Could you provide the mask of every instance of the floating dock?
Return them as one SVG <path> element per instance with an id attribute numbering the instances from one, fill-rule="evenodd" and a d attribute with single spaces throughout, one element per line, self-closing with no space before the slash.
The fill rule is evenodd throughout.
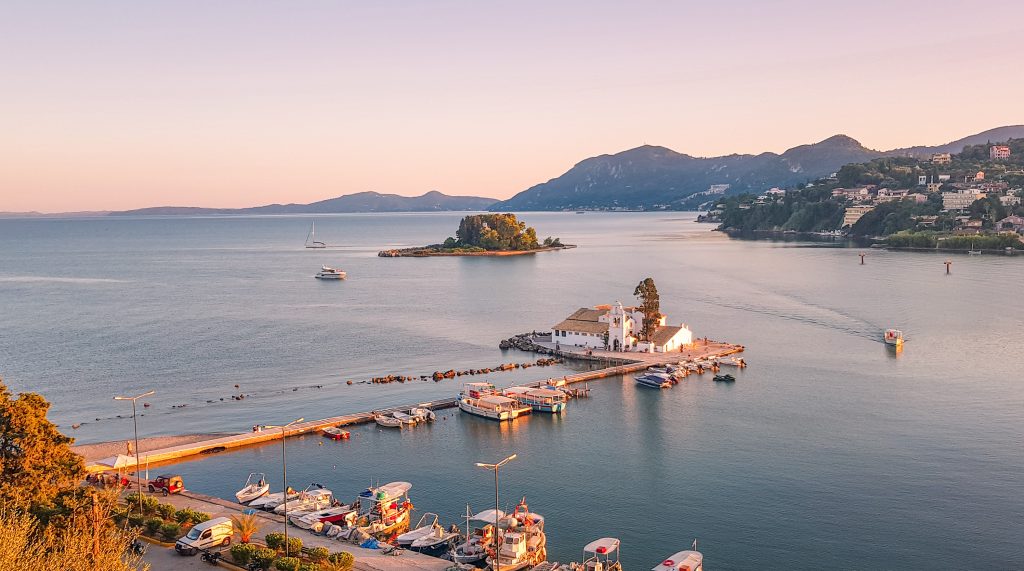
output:
<path id="1" fill-rule="evenodd" d="M 642 371 L 652 366 L 664 365 L 688 359 L 718 358 L 742 352 L 743 346 L 703 340 L 698 340 L 689 351 L 668 353 L 623 353 L 575 347 L 556 347 L 552 343 L 548 349 L 549 353 L 567 359 L 596 362 L 609 366 L 556 378 L 548 378 L 524 385 L 536 387 L 558 382 L 569 385 Z M 139 463 L 145 467 L 172 462 L 193 456 L 218 453 L 231 449 L 274 441 L 282 438 L 282 430 L 270 428 L 259 432 L 249 432 L 213 438 L 197 442 L 154 450 L 140 454 Z M 438 410 L 457 407 L 456 397 L 448 398 L 345 415 L 294 424 L 286 430 L 289 437 L 315 432 L 327 427 L 340 427 L 374 422 L 374 416 L 381 413 L 408 412 L 415 406 Z M 91 473 L 113 470 L 110 466 L 91 462 L 85 469 Z M 135 457 L 131 456 L 121 470 L 135 469 Z M 544 347 L 550 344 L 538 343 Z"/>

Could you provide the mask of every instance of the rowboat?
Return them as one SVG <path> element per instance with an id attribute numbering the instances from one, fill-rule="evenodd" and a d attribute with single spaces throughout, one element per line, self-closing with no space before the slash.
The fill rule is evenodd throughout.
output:
<path id="1" fill-rule="evenodd" d="M 346 430 L 341 429 L 337 427 L 326 427 L 322 429 L 323 435 L 328 438 L 335 440 L 339 440 L 348 439 L 350 436 L 350 432 Z"/>
<path id="2" fill-rule="evenodd" d="M 374 416 L 375 422 L 379 425 L 383 427 L 396 428 L 394 427 L 401 428 L 404 422 L 392 416 L 382 414 L 378 414 Z"/>

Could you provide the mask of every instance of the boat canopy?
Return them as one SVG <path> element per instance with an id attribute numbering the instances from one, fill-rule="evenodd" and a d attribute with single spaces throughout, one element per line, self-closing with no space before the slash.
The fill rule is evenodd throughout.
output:
<path id="1" fill-rule="evenodd" d="M 401 496 L 407 493 L 412 486 L 412 484 L 408 482 L 393 482 L 378 488 L 376 496 L 380 499 L 393 499 Z M 383 494 L 383 498 L 381 498 L 381 494 Z"/>
<path id="2" fill-rule="evenodd" d="M 605 537 L 591 542 L 584 547 L 584 552 L 588 553 L 603 554 L 610 554 L 617 550 L 620 544 L 620 540 L 616 538 Z"/>
<path id="3" fill-rule="evenodd" d="M 515 405 L 517 404 L 515 400 L 510 398 L 496 395 L 487 395 L 480 397 L 479 401 L 489 403 L 495 405 Z"/>
<path id="4" fill-rule="evenodd" d="M 493 389 L 496 387 L 492 383 L 482 382 L 472 382 L 464 384 L 466 387 L 477 388 Z"/>
<path id="5" fill-rule="evenodd" d="M 477 520 L 485 522 L 494 523 L 495 519 L 500 519 L 505 517 L 505 513 L 499 510 L 497 511 L 497 515 L 494 514 L 496 510 L 490 509 L 478 513 L 470 518 L 473 520 Z"/>
<path id="6" fill-rule="evenodd" d="M 525 394 L 530 392 L 535 389 L 528 387 L 515 386 L 513 387 L 509 387 L 505 389 L 505 393 L 521 394 Z"/>
<path id="7" fill-rule="evenodd" d="M 533 388 L 528 391 L 528 395 L 532 396 L 544 398 L 564 398 L 565 394 L 560 391 L 542 388 Z"/>
<path id="8" fill-rule="evenodd" d="M 696 551 L 689 550 L 676 553 L 665 560 L 659 565 L 653 568 L 652 571 L 695 571 L 701 565 L 703 557 L 701 553 Z"/>

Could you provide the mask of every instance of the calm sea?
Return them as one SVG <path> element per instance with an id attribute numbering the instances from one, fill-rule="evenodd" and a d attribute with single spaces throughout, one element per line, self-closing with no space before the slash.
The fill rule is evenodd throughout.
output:
<path id="1" fill-rule="evenodd" d="M 317 236 L 338 247 L 316 251 L 302 249 L 310 217 L 0 220 L 0 373 L 14 391 L 39 391 L 53 402 L 51 417 L 82 442 L 125 438 L 131 429 L 130 408 L 112 396 L 156 389 L 140 422 L 141 435 L 247 430 L 252 424 L 322 417 L 455 394 L 457 381 L 367 385 L 357 382 L 382 373 L 415 374 L 529 361 L 532 356 L 497 350 L 497 341 L 514 333 L 548 327 L 578 307 L 631 299 L 634 286 L 645 277 L 654 277 L 670 322 L 685 321 L 700 336 L 746 344 L 749 367 L 729 387 L 693 378 L 668 391 L 637 389 L 629 378 L 599 381 L 561 417 L 535 416 L 504 426 L 448 412 L 435 425 L 398 432 L 360 426 L 344 444 L 310 436 L 289 441 L 289 484 L 320 482 L 347 498 L 374 481 L 410 480 L 415 505 L 455 524 L 468 502 L 478 511 L 493 502 L 492 477 L 472 464 L 520 454 L 502 473 L 502 503 L 510 506 L 523 496 L 547 521 L 551 559 L 576 559 L 586 541 L 611 534 L 623 540 L 623 561 L 629 569 L 646 569 L 698 539 L 709 569 L 843 569 L 1024 568 L 1024 331 L 1024 260 L 1001 256 L 953 257 L 952 275 L 944 275 L 944 256 L 870 251 L 862 267 L 855 250 L 815 244 L 735 241 L 713 232 L 687 214 L 528 214 L 523 217 L 539 231 L 581 246 L 575 250 L 516 258 L 379 259 L 377 250 L 438 241 L 453 233 L 461 214 L 318 216 Z M 266 471 L 279 486 L 280 446 L 271 445 L 179 464 L 190 488 L 228 497 L 251 470 Z M 498 385 L 567 374 L 569 366 L 490 375 Z M 885 327 L 902 327 L 909 341 L 898 357 L 879 342 Z M 340 284 L 312 278 L 321 264 L 343 266 L 350 278 Z"/>

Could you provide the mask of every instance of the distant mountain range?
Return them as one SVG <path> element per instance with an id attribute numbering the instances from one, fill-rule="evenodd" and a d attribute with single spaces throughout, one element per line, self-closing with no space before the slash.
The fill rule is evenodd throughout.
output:
<path id="1" fill-rule="evenodd" d="M 704 194 L 713 185 L 729 185 L 728 193 L 759 192 L 775 187 L 785 187 L 827 176 L 846 164 L 863 162 L 883 156 L 926 156 L 936 152 L 960 151 L 965 145 L 1001 141 L 1011 138 L 1024 138 L 1024 125 L 997 128 L 939 146 L 922 146 L 882 151 L 868 149 L 849 136 L 836 135 L 817 143 L 791 148 L 780 155 L 768 152 L 756 155 L 732 155 L 700 159 L 663 147 L 646 145 L 612 155 L 603 155 L 583 160 L 561 176 L 534 186 L 490 207 L 492 211 L 556 210 L 602 208 L 650 209 L 655 208 L 694 208 L 711 198 Z"/>
<path id="2" fill-rule="evenodd" d="M 256 214 L 314 214 L 392 212 L 470 211 L 483 211 L 495 203 L 497 199 L 469 196 L 450 196 L 436 191 L 432 191 L 420 196 L 411 197 L 373 192 L 362 192 L 306 204 L 275 204 L 255 207 L 231 209 L 220 208 L 178 207 L 156 207 L 114 212 L 109 214 L 115 216 L 150 215 L 223 215 Z"/>

